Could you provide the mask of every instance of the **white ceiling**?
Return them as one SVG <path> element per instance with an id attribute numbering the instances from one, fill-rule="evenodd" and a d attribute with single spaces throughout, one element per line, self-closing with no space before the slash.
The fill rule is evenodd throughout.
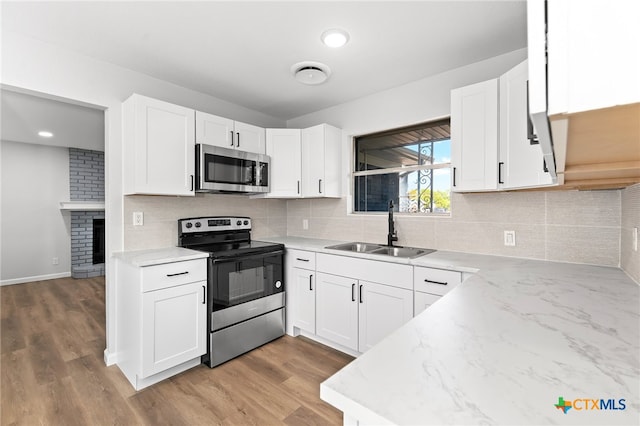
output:
<path id="1" fill-rule="evenodd" d="M 51 43 L 222 99 L 286 120 L 521 48 L 526 46 L 526 1 L 353 1 L 299 1 L 277 2 L 268 1 L 148 2 L 2 2 L 2 30 L 13 31 Z M 330 79 L 322 86 L 306 86 L 294 81 L 290 69 L 293 64 L 302 61 L 317 61 L 328 65 L 332 71 Z M 330 49 L 320 42 L 320 33 L 331 27 L 343 28 L 350 33 L 350 42 L 341 49 Z"/>
<path id="2" fill-rule="evenodd" d="M 0 139 L 4 141 L 18 142 L 104 151 L 104 111 L 84 106 L 14 91 L 3 89 L 0 93 Z M 38 131 L 48 131 L 54 134 L 52 138 L 44 138 L 38 136 Z"/>

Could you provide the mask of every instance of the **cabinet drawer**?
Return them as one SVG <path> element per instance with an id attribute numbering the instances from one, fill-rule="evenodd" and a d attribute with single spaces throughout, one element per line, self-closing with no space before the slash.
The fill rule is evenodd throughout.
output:
<path id="1" fill-rule="evenodd" d="M 206 281 L 207 277 L 206 259 L 197 259 L 193 260 L 183 261 L 143 267 L 141 272 L 142 284 L 142 292 L 146 292 L 175 286 L 198 281 Z"/>
<path id="2" fill-rule="evenodd" d="M 316 253 L 308 251 L 292 249 L 286 249 L 287 257 L 288 262 L 287 267 L 292 267 L 305 269 L 312 270 L 316 270 Z"/>
<path id="3" fill-rule="evenodd" d="M 420 267 L 414 267 L 414 290 L 438 295 L 444 295 L 458 285 L 461 281 L 461 272 L 445 270 Z"/>

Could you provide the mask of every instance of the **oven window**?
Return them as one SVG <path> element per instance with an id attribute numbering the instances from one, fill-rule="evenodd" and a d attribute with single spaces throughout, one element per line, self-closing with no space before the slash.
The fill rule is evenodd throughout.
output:
<path id="1" fill-rule="evenodd" d="M 215 311 L 277 293 L 284 290 L 282 283 L 283 277 L 282 254 L 251 257 L 219 263 L 214 266 L 214 274 L 212 283 L 213 309 Z"/>

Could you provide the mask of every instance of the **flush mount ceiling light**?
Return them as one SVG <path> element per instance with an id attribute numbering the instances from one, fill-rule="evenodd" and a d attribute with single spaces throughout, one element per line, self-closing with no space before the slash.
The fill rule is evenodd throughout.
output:
<path id="1" fill-rule="evenodd" d="M 292 73 L 298 82 L 308 85 L 316 85 L 324 83 L 328 79 L 331 74 L 329 67 L 324 64 L 317 62 L 305 61 L 293 65 L 291 68 Z"/>
<path id="2" fill-rule="evenodd" d="M 340 47 L 346 44 L 349 40 L 349 35 L 346 31 L 339 29 L 330 29 L 323 32 L 321 36 L 322 42 L 329 47 L 336 48 Z"/>
<path id="3" fill-rule="evenodd" d="M 52 133 L 48 131 L 39 131 L 38 134 L 40 137 L 49 138 L 53 137 L 53 133 Z"/>

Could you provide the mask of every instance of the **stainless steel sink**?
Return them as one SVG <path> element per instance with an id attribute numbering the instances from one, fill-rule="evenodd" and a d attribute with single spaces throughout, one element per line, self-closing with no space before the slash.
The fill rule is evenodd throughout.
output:
<path id="1" fill-rule="evenodd" d="M 324 248 L 344 251 L 390 256 L 402 258 L 414 258 L 434 252 L 436 250 L 409 247 L 395 246 L 391 247 L 372 243 L 354 242 L 350 242 L 326 247 Z"/>
<path id="2" fill-rule="evenodd" d="M 327 246 L 326 249 L 333 249 L 338 250 L 355 252 L 362 253 L 368 253 L 378 249 L 382 248 L 383 246 L 377 244 L 357 242 L 352 242 L 350 243 L 345 243 L 332 246 Z"/>
<path id="3" fill-rule="evenodd" d="M 436 250 L 430 249 L 425 249 L 409 247 L 391 247 L 385 246 L 371 252 L 369 254 L 378 254 L 396 257 L 405 258 L 413 258 L 417 257 L 434 252 Z"/>

